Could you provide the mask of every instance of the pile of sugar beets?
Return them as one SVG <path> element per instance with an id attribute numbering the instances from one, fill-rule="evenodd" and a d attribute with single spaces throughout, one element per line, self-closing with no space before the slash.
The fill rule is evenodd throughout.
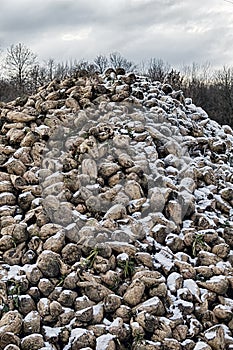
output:
<path id="1" fill-rule="evenodd" d="M 203 110 L 166 82 L 152 82 L 147 78 L 120 69 L 109 69 L 102 75 L 88 76 L 85 71 L 78 71 L 76 75 L 63 81 L 55 80 L 40 88 L 36 94 L 0 105 L 0 297 L 0 350 L 76 350 L 80 349 L 115 350 L 228 350 L 233 349 L 233 167 L 233 131 L 228 125 L 222 126 L 211 120 Z"/>

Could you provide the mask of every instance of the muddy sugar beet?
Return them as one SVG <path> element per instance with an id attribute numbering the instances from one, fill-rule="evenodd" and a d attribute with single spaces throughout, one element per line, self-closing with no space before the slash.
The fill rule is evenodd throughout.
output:
<path id="1" fill-rule="evenodd" d="M 123 69 L 108 69 L 105 74 L 91 77 L 69 78 L 63 81 L 52 81 L 19 105 L 18 100 L 1 104 L 0 165 L 0 350 L 35 350 L 39 349 L 58 350 L 94 349 L 103 350 L 133 349 L 216 350 L 231 349 L 233 345 L 233 304 L 232 299 L 233 277 L 233 209 L 233 191 L 232 160 L 233 130 L 228 126 L 221 126 L 210 119 L 204 111 L 167 84 L 151 82 L 145 77 L 125 73 Z"/>

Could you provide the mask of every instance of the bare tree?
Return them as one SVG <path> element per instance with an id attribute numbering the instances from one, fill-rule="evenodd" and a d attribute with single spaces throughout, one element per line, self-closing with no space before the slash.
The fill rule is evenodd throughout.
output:
<path id="1" fill-rule="evenodd" d="M 39 64 L 35 64 L 30 71 L 30 84 L 28 81 L 28 90 L 30 93 L 34 93 L 40 85 L 40 79 L 39 81 L 40 73 L 40 68 Z M 28 77 L 29 79 L 29 76 Z"/>
<path id="2" fill-rule="evenodd" d="M 14 80 L 16 83 L 20 91 L 24 91 L 25 89 L 26 82 L 27 78 L 27 74 L 33 67 L 36 63 L 37 57 L 32 51 L 23 44 L 19 43 L 15 45 L 12 45 L 7 49 L 7 53 L 5 61 L 5 67 L 8 72 L 10 78 Z"/>
<path id="3" fill-rule="evenodd" d="M 134 62 L 128 60 L 119 53 L 117 52 L 112 52 L 111 54 L 110 52 L 109 59 L 110 65 L 115 69 L 119 67 L 122 68 L 124 68 L 127 72 L 134 71 L 136 68 L 136 66 Z"/>
<path id="4" fill-rule="evenodd" d="M 183 72 L 182 89 L 184 91 L 185 95 L 191 97 L 195 103 L 203 107 L 209 111 L 211 107 L 210 101 L 212 97 L 210 95 L 210 88 L 212 85 L 212 73 L 210 70 L 210 65 L 208 62 L 201 64 L 194 62 L 189 66 L 184 66 L 182 69 Z M 212 91 L 211 95 L 213 93 L 213 89 Z"/>
<path id="5" fill-rule="evenodd" d="M 76 63 L 75 67 L 74 67 L 76 71 L 86 71 L 87 74 L 94 74 L 96 70 L 96 68 L 95 64 L 87 60 L 82 59 L 80 60 Z"/>
<path id="6" fill-rule="evenodd" d="M 56 69 L 55 72 L 54 77 L 58 79 L 64 79 L 68 77 L 70 72 L 70 67 L 68 61 L 64 61 L 66 62 L 61 62 L 56 65 Z"/>
<path id="7" fill-rule="evenodd" d="M 186 80 L 190 81 L 191 83 L 197 81 L 197 80 L 200 81 L 205 84 L 208 84 L 212 78 L 211 67 L 209 62 L 208 61 L 202 64 L 201 64 L 194 62 L 191 65 L 187 66 L 183 66 L 181 69 L 186 78 Z"/>
<path id="8" fill-rule="evenodd" d="M 225 66 L 220 70 L 219 70 L 215 73 L 214 82 L 215 89 L 217 90 L 217 93 L 215 93 L 215 101 L 211 101 L 214 103 L 215 107 L 218 111 L 218 119 L 221 115 L 221 121 L 219 122 L 226 123 L 232 125 L 233 121 L 233 68 L 231 67 L 225 67 Z"/>
<path id="9" fill-rule="evenodd" d="M 181 89 L 183 85 L 184 77 L 181 73 L 181 72 L 176 70 L 172 68 L 165 77 L 164 80 L 164 82 L 170 84 L 173 88 L 174 89 L 178 90 Z"/>
<path id="10" fill-rule="evenodd" d="M 146 76 L 147 74 L 148 69 L 148 65 L 146 61 L 145 62 L 144 60 L 140 62 L 137 66 L 136 72 L 139 76 L 140 75 Z"/>
<path id="11" fill-rule="evenodd" d="M 108 65 L 108 58 L 105 56 L 101 54 L 100 54 L 96 56 L 94 60 L 94 63 L 97 68 L 99 72 L 100 73 L 102 74 L 104 72 Z"/>
<path id="12" fill-rule="evenodd" d="M 56 67 L 55 60 L 53 58 L 49 58 L 46 63 L 47 73 L 47 74 L 49 81 L 52 81 L 54 78 L 55 71 Z"/>
<path id="13" fill-rule="evenodd" d="M 151 58 L 148 65 L 147 76 L 153 81 L 159 81 L 163 82 L 170 70 L 170 66 L 167 62 L 166 64 L 162 59 Z"/>

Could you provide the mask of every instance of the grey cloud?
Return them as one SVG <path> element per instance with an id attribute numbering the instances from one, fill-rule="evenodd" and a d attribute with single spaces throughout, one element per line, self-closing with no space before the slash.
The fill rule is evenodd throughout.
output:
<path id="1" fill-rule="evenodd" d="M 178 64 L 209 60 L 217 65 L 230 63 L 232 55 L 232 35 L 233 5 L 220 0 L 116 0 L 51 0 L 36 2 L 32 0 L 2 0 L 0 16 L 0 46 L 6 47 L 13 43 L 21 41 L 38 53 L 41 58 L 54 57 L 58 59 L 81 58 L 92 58 L 100 52 L 107 54 L 111 51 L 119 51 L 130 59 L 138 61 L 153 57 L 160 57 L 172 64 Z"/>
<path id="2" fill-rule="evenodd" d="M 23 34 L 26 36 L 32 31 L 35 33 L 45 31 L 51 29 L 68 28 L 73 25 L 79 26 L 88 20 L 86 19 L 93 20 L 94 10 L 87 6 L 84 1 L 77 1 L 79 2 L 65 0 L 47 1 L 43 1 L 38 3 L 34 3 L 30 0 L 14 1 L 16 0 L 9 0 L 9 4 L 5 6 L 5 13 L 1 10 L 0 16 L 1 30 L 7 33 Z"/>

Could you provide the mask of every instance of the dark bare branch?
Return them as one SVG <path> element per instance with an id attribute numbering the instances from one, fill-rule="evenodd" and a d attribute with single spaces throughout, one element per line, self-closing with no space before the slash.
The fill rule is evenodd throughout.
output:
<path id="1" fill-rule="evenodd" d="M 25 83 L 25 80 L 30 70 L 32 70 L 36 63 L 37 56 L 36 58 L 36 56 L 31 50 L 21 43 L 19 43 L 15 45 L 11 45 L 7 50 L 7 53 L 5 63 L 5 68 L 6 68 L 10 78 L 15 80 L 21 91 L 23 89 Z"/>

